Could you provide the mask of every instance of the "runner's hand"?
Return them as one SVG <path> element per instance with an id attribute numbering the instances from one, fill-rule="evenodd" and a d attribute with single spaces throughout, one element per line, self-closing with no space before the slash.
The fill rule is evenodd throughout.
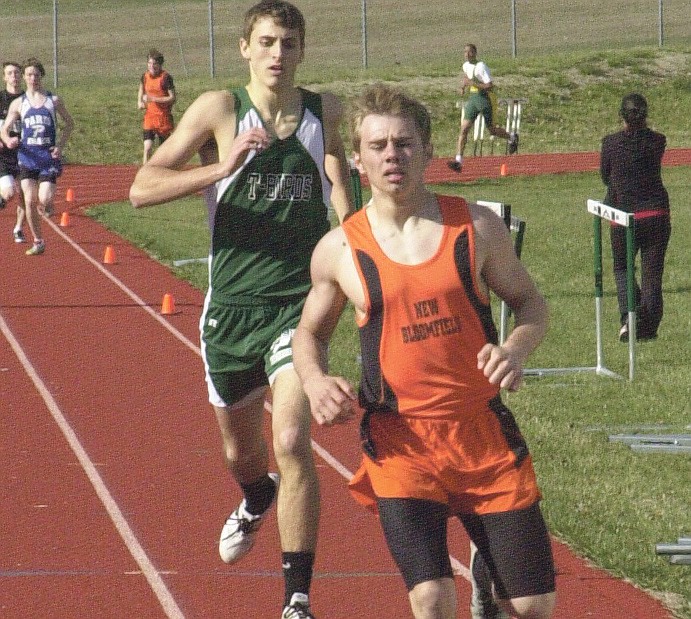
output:
<path id="1" fill-rule="evenodd" d="M 329 425 L 347 423 L 357 415 L 356 406 L 357 395 L 355 390 L 349 382 L 341 377 L 324 375 L 308 379 L 304 384 L 304 388 L 310 403 L 312 414 L 319 425 Z"/>
<path id="2" fill-rule="evenodd" d="M 522 365 L 523 361 L 514 353 L 508 348 L 491 344 L 486 344 L 480 351 L 477 356 L 478 362 L 478 369 L 483 371 L 484 376 L 488 378 L 490 383 L 494 385 L 498 385 L 502 388 L 511 391 L 517 391 L 522 383 L 523 373 Z"/>

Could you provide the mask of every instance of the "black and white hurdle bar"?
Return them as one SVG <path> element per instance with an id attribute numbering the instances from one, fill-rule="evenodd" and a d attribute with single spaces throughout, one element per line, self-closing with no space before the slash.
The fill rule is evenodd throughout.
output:
<path id="1" fill-rule="evenodd" d="M 629 336 L 628 351 L 629 370 L 628 375 L 629 381 L 633 381 L 635 365 L 636 317 L 635 303 L 634 256 L 634 214 L 613 208 L 595 200 L 587 199 L 587 210 L 593 217 L 594 255 L 595 313 L 596 347 L 596 365 L 587 367 L 539 368 L 524 370 L 524 375 L 540 376 L 578 372 L 594 372 L 601 375 L 619 379 L 624 378 L 605 366 L 602 339 L 602 311 L 603 289 L 602 244 L 602 219 L 606 220 L 626 227 L 627 273 L 627 301 Z"/>
<path id="2" fill-rule="evenodd" d="M 511 205 L 497 202 L 478 200 L 477 204 L 488 208 L 503 219 L 508 229 L 515 234 L 514 239 L 514 251 L 520 260 L 527 222 L 511 214 Z M 500 309 L 500 324 L 499 341 L 501 345 L 505 340 L 507 335 L 509 312 L 509 308 L 502 299 Z"/>
<path id="3" fill-rule="evenodd" d="M 656 554 L 661 555 L 669 556 L 669 563 L 679 565 L 691 565 L 691 537 L 679 537 L 676 544 L 672 543 L 662 543 L 656 544 Z"/>

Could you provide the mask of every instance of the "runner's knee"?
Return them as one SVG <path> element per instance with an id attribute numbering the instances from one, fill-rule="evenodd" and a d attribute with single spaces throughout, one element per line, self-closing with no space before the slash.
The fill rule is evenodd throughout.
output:
<path id="1" fill-rule="evenodd" d="M 310 457 L 311 449 L 308 431 L 303 424 L 297 423 L 291 423 L 274 430 L 273 446 L 275 455 L 280 467 L 282 461 Z"/>
<path id="2" fill-rule="evenodd" d="M 456 603 L 456 599 L 455 584 L 451 578 L 444 578 L 418 583 L 409 593 L 409 597 L 412 608 L 416 616 L 429 617 L 455 617 Z"/>
<path id="3" fill-rule="evenodd" d="M 517 619 L 549 619 L 552 615 L 556 601 L 556 594 L 553 592 L 547 594 L 517 598 L 510 600 L 511 611 Z"/>

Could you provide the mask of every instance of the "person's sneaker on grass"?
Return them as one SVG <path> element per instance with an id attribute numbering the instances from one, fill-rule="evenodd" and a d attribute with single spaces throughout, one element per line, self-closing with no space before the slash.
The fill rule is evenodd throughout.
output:
<path id="1" fill-rule="evenodd" d="M 26 241 L 25 235 L 21 229 L 18 229 L 13 231 L 13 238 L 15 243 L 25 243 Z"/>
<path id="2" fill-rule="evenodd" d="M 451 170 L 460 173 L 462 169 L 462 164 L 460 161 L 456 160 L 452 160 L 446 163 Z"/>
<path id="3" fill-rule="evenodd" d="M 26 256 L 31 256 L 43 254 L 45 250 L 45 243 L 42 239 L 41 241 L 35 241 L 32 246 L 32 247 L 25 251 Z"/>
<path id="4" fill-rule="evenodd" d="M 509 615 L 500 608 L 494 598 L 493 591 L 493 585 L 489 571 L 484 561 L 482 561 L 475 545 L 471 543 L 470 574 L 470 580 L 472 588 L 470 609 L 472 619 L 510 619 Z"/>
<path id="5" fill-rule="evenodd" d="M 311 613 L 308 596 L 302 593 L 294 593 L 290 601 L 290 604 L 284 607 L 281 617 L 281 619 L 316 619 L 314 615 Z"/>
<path id="6" fill-rule="evenodd" d="M 245 498 L 236 509 L 227 519 L 222 529 L 219 542 L 219 553 L 222 560 L 226 563 L 234 563 L 246 555 L 251 549 L 255 541 L 257 534 L 265 516 L 278 495 L 279 477 L 277 473 L 268 473 L 275 486 L 275 492 L 271 503 L 264 512 L 255 515 L 249 513 L 246 509 L 246 502 Z"/>
<path id="7" fill-rule="evenodd" d="M 511 155 L 517 153 L 518 149 L 519 141 L 519 135 L 516 133 L 512 133 L 508 142 L 508 153 Z"/>

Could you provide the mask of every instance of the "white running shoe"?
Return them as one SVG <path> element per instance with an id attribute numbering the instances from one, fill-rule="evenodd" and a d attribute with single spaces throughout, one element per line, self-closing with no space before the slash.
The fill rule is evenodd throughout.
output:
<path id="1" fill-rule="evenodd" d="M 291 598 L 290 604 L 284 608 L 280 619 L 316 619 L 311 612 L 309 605 L 309 600 L 308 596 L 302 593 L 294 593 Z"/>
<path id="2" fill-rule="evenodd" d="M 472 619 L 510 619 L 509 615 L 502 610 L 495 601 L 493 593 L 493 584 L 488 570 L 484 562 L 480 562 L 476 561 L 477 553 L 477 547 L 471 542 L 471 550 L 470 567 L 472 591 L 470 609 Z"/>
<path id="3" fill-rule="evenodd" d="M 260 515 L 252 515 L 245 510 L 246 502 L 244 498 L 239 506 L 227 519 L 222 529 L 219 544 L 219 553 L 222 560 L 226 563 L 234 563 L 246 555 L 251 549 L 263 520 L 271 506 Z M 279 475 L 275 473 L 268 473 L 276 487 L 273 503 L 278 495 Z"/>

